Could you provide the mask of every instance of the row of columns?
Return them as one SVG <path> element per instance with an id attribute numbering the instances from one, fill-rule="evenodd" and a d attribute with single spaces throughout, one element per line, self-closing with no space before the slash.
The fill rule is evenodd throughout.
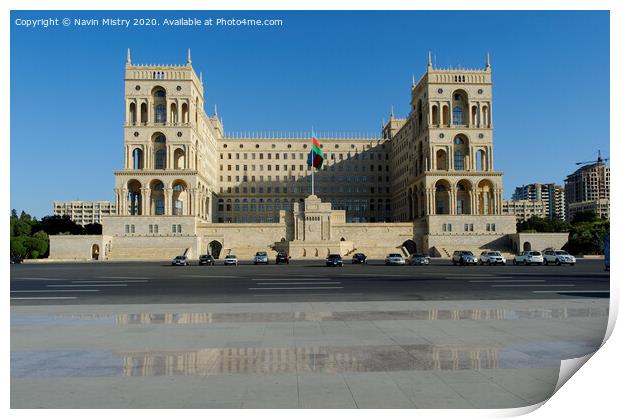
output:
<path id="1" fill-rule="evenodd" d="M 466 111 L 467 120 L 465 125 L 471 128 L 491 128 L 490 104 L 487 102 L 481 102 L 477 101 L 472 103 L 468 101 L 467 108 L 463 110 Z M 453 109 L 451 101 L 434 101 L 430 106 L 429 125 L 438 126 L 454 126 L 453 115 Z M 436 106 L 437 108 L 437 121 L 433 121 L 433 113 L 432 109 Z M 477 113 L 476 118 L 474 118 L 473 111 L 474 105 L 477 109 Z M 444 113 L 444 107 L 448 107 L 447 118 L 447 122 Z M 486 105 L 486 115 L 483 116 L 482 109 Z"/>
<path id="2" fill-rule="evenodd" d="M 488 200 L 492 200 L 490 207 L 487 207 L 490 211 L 486 213 L 480 210 L 481 198 L 482 200 L 481 192 L 476 193 L 472 190 L 467 191 L 470 207 L 468 213 L 457 214 L 457 192 L 450 190 L 447 192 L 449 202 L 448 215 L 498 215 L 502 213 L 502 205 L 501 201 L 502 191 L 500 190 L 489 192 Z M 424 193 L 418 192 L 417 206 L 414 210 L 415 214 L 420 214 L 419 209 L 424 201 L 425 213 L 429 215 L 436 215 L 436 192 L 434 188 L 426 188 Z"/>
<path id="3" fill-rule="evenodd" d="M 142 104 L 146 104 L 146 110 L 147 114 L 145 124 L 150 125 L 155 122 L 154 114 L 155 112 L 155 104 L 149 99 L 130 99 L 126 101 L 126 126 L 137 125 L 142 125 L 143 123 Z M 190 121 L 190 114 L 191 100 L 185 99 L 180 101 L 177 99 L 166 99 L 166 121 L 164 125 L 171 126 L 182 124 L 188 124 Z M 131 105 L 135 104 L 135 114 L 132 118 L 131 109 Z M 172 104 L 176 104 L 176 112 L 172 113 Z M 183 113 L 183 104 L 187 105 L 186 111 Z"/>
<path id="4" fill-rule="evenodd" d="M 125 146 L 125 170 L 133 170 L 134 166 L 133 157 L 134 159 L 133 153 L 136 148 L 142 149 L 143 169 L 155 169 L 155 150 L 152 144 L 145 144 L 141 146 L 129 145 Z M 198 170 L 194 167 L 196 151 L 187 144 L 183 144 L 179 145 L 166 145 L 166 156 L 165 169 L 175 169 L 174 152 L 179 148 L 183 150 L 184 156 L 184 161 L 182 165 L 179 169 L 189 169 Z"/>
<path id="5" fill-rule="evenodd" d="M 481 168 L 476 167 L 476 152 L 481 149 L 474 146 L 469 146 L 466 154 L 464 154 L 464 170 L 474 170 L 481 171 L 486 166 L 486 171 L 493 171 L 493 166 L 492 151 L 490 147 L 485 147 L 483 151 L 486 162 L 481 162 L 483 167 Z M 437 161 L 437 152 L 443 149 L 446 153 L 446 170 L 450 171 L 454 171 L 454 146 L 440 146 L 433 148 L 433 153 L 430 153 L 430 170 L 438 170 Z M 428 166 L 427 162 L 424 166 Z"/>
<path id="6" fill-rule="evenodd" d="M 186 189 L 187 200 L 184 204 L 183 215 L 195 215 L 207 219 L 211 216 L 209 193 L 203 192 L 196 188 Z M 119 215 L 130 215 L 131 203 L 129 197 L 129 190 L 126 188 L 115 188 L 117 210 Z M 139 210 L 138 214 L 146 216 L 155 215 L 155 211 L 151 207 L 152 190 L 148 187 L 140 189 Z M 164 200 L 165 206 L 163 215 L 173 215 L 173 188 L 164 188 Z"/>

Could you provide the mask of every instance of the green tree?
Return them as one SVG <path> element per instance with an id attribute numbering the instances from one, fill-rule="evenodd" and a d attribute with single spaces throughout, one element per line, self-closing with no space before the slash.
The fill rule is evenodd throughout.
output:
<path id="1" fill-rule="evenodd" d="M 36 230 L 41 230 L 50 235 L 54 235 L 64 233 L 72 234 L 76 235 L 83 234 L 84 230 L 83 227 L 77 224 L 71 220 L 69 216 L 59 216 L 56 215 L 52 216 L 47 216 L 42 218 L 38 225 Z"/>
<path id="2" fill-rule="evenodd" d="M 26 236 L 22 236 L 18 237 L 10 237 L 10 248 L 11 256 L 23 258 L 27 258 L 27 250 L 24 241 Z"/>
<path id="3" fill-rule="evenodd" d="M 610 234 L 610 224 L 609 220 L 599 219 L 595 219 L 595 221 L 589 222 L 584 221 L 572 225 L 568 242 L 564 247 L 569 253 L 578 255 L 585 254 L 603 254 L 604 248 L 604 240 L 606 236 Z"/>
<path id="4" fill-rule="evenodd" d="M 555 217 L 551 218 L 552 219 L 535 216 L 521 222 L 517 223 L 517 231 L 520 232 L 564 232 L 569 231 L 570 225 L 559 218 Z"/>
<path id="5" fill-rule="evenodd" d="M 84 234 L 91 235 L 101 235 L 102 233 L 102 225 L 98 223 L 89 223 L 84 226 Z"/>

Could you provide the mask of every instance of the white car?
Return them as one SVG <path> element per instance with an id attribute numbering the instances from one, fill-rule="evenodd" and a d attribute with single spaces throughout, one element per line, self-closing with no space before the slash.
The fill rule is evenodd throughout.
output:
<path id="1" fill-rule="evenodd" d="M 494 265 L 499 264 L 506 265 L 506 260 L 499 251 L 483 251 L 480 256 L 478 262 L 481 265 L 486 264 L 490 265 L 492 264 Z"/>
<path id="2" fill-rule="evenodd" d="M 560 265 L 565 264 L 569 264 L 572 266 L 574 266 L 576 262 L 576 258 L 567 252 L 563 250 L 555 249 L 547 249 L 543 251 L 544 265 L 553 264 Z"/>
<path id="3" fill-rule="evenodd" d="M 529 265 L 533 264 L 542 265 L 544 261 L 542 254 L 538 251 L 525 251 L 521 252 L 514 256 L 513 263 L 515 265 L 522 264 Z"/>
<path id="4" fill-rule="evenodd" d="M 254 265 L 259 264 L 269 264 L 268 256 L 266 252 L 262 251 L 264 252 L 256 252 L 254 259 Z"/>
<path id="5" fill-rule="evenodd" d="M 385 259 L 385 264 L 388 265 L 403 265 L 407 264 L 405 259 L 401 254 L 397 253 L 391 253 L 393 254 L 388 254 L 386 258 Z"/>
<path id="6" fill-rule="evenodd" d="M 224 259 L 224 265 L 238 265 L 238 260 L 236 256 L 237 255 L 226 255 Z"/>

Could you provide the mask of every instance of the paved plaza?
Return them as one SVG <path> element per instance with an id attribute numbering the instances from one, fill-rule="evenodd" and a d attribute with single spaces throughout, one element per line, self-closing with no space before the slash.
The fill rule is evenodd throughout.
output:
<path id="1" fill-rule="evenodd" d="M 609 298 L 588 297 L 587 293 L 577 295 L 531 294 L 532 290 L 557 287 L 530 287 L 531 299 L 484 299 L 424 299 L 359 300 L 323 301 L 333 297 L 319 295 L 305 302 L 299 294 L 338 293 L 341 289 L 314 290 L 312 285 L 300 284 L 286 296 L 264 302 L 258 298 L 222 303 L 160 303 L 158 293 L 144 291 L 152 300 L 147 304 L 113 303 L 114 295 L 101 296 L 97 305 L 80 299 L 64 300 L 13 300 L 11 311 L 11 408 L 511 408 L 535 404 L 548 398 L 555 388 L 561 360 L 585 355 L 599 348 L 607 325 Z M 54 269 L 48 267 L 46 284 L 67 285 L 76 284 L 97 286 L 80 289 L 104 289 L 102 285 L 131 284 L 130 274 L 124 279 L 98 278 L 92 264 L 90 278 L 54 282 Z M 12 289 L 24 289 L 20 282 L 38 282 L 23 275 L 30 266 L 13 268 Z M 513 282 L 488 276 L 471 285 L 548 284 L 544 282 Z M 268 283 L 313 282 L 292 277 L 288 280 L 261 280 Z M 72 293 L 50 293 L 42 298 L 68 296 Z M 415 272 L 416 267 L 402 267 L 401 274 Z M 444 267 L 465 274 L 468 268 Z M 564 266 L 566 274 L 580 272 Z M 151 288 L 160 287 L 152 275 Z M 39 296 L 44 293 L 12 293 Z M 181 267 L 173 272 L 190 272 Z"/>

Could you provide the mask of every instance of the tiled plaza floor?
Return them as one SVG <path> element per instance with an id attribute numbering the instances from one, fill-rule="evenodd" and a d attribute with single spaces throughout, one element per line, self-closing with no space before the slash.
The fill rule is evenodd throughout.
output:
<path id="1" fill-rule="evenodd" d="M 547 399 L 555 389 L 561 360 L 583 356 L 599 348 L 607 325 L 608 299 L 558 299 L 522 301 L 406 301 L 377 302 L 86 306 L 20 306 L 11 308 L 11 408 L 507 408 L 531 405 Z"/>

